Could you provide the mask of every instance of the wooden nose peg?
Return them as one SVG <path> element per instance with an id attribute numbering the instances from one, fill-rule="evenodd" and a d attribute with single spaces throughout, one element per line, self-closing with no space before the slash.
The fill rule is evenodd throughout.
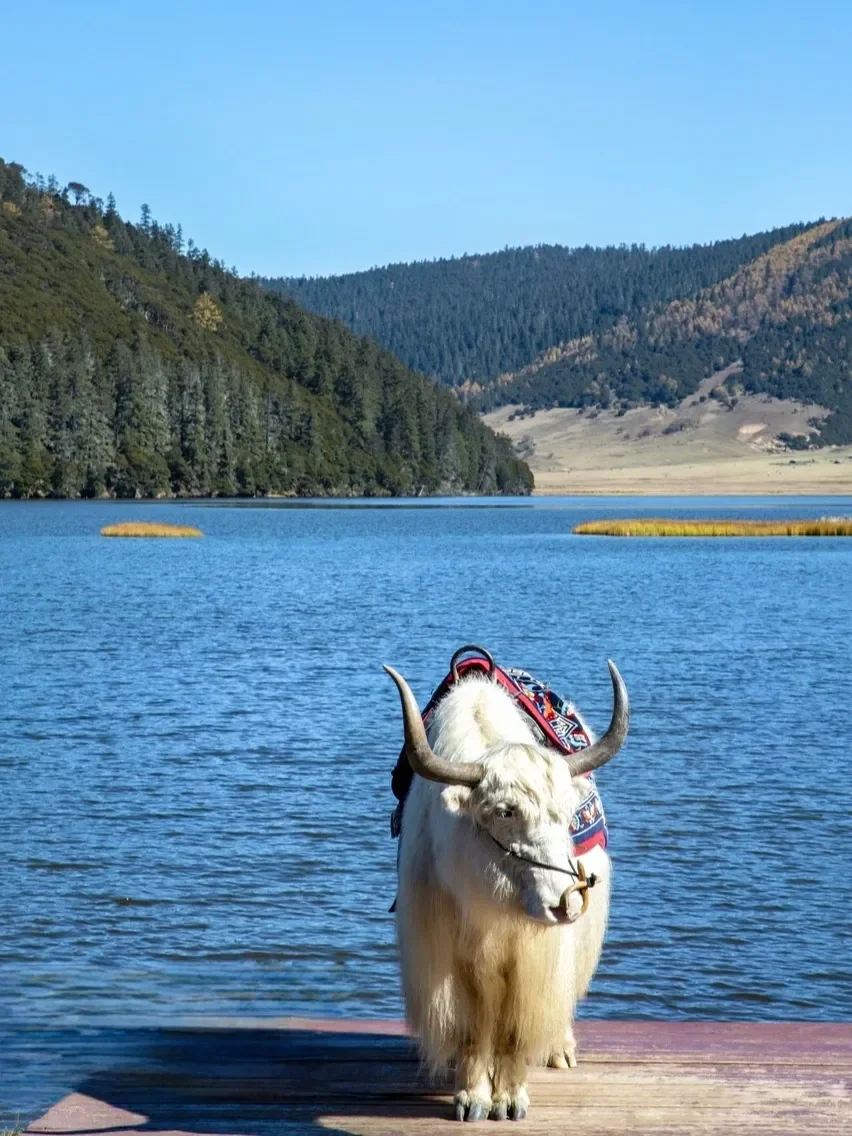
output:
<path id="1" fill-rule="evenodd" d="M 576 865 L 577 871 L 577 879 L 563 892 L 560 902 L 560 906 L 567 916 L 570 895 L 574 892 L 581 892 L 582 902 L 581 915 L 586 913 L 589 901 L 589 889 L 595 885 L 597 879 L 594 873 L 587 876 L 583 863 L 578 860 Z"/>

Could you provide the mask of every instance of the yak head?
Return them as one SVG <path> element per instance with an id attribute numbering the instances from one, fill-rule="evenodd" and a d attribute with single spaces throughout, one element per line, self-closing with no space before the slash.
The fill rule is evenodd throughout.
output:
<path id="1" fill-rule="evenodd" d="M 430 744 L 416 700 L 406 681 L 393 668 L 385 667 L 401 694 L 407 759 L 415 773 L 428 781 L 443 784 L 433 840 L 439 876 L 463 908 L 499 906 L 540 923 L 555 925 L 573 922 L 579 914 L 582 900 L 577 892 L 567 893 L 575 867 L 570 827 L 581 796 L 575 779 L 606 764 L 622 746 L 630 723 L 627 691 L 614 663 L 609 663 L 615 702 L 608 732 L 596 743 L 568 756 L 537 743 L 509 694 L 488 679 L 468 678 L 439 704 L 432 734 L 438 754 Z M 478 743 L 473 761 L 464 738 L 472 714 L 454 714 L 453 700 L 467 697 L 460 688 L 469 688 Z"/>

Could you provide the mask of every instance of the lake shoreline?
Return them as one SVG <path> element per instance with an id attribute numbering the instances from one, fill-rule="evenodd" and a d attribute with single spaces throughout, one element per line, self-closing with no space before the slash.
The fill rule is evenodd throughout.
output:
<path id="1" fill-rule="evenodd" d="M 752 484 L 728 484 L 722 489 L 700 480 L 674 489 L 661 477 L 659 482 L 640 489 L 633 486 L 605 483 L 584 475 L 581 485 L 567 476 L 549 479 L 547 486 L 536 486 L 530 494 L 519 495 L 503 494 L 435 494 L 411 496 L 376 495 L 367 497 L 347 495 L 303 496 L 274 494 L 232 497 L 208 496 L 169 496 L 125 498 L 104 496 L 95 498 L 46 496 L 18 497 L 0 497 L 0 506 L 33 504 L 117 506 L 208 506 L 285 505 L 297 508 L 302 504 L 326 502 L 357 507 L 367 504 L 376 507 L 386 507 L 406 503 L 438 506 L 442 501 L 475 505 L 480 502 L 507 503 L 516 501 L 528 503 L 534 500 L 556 500 L 564 498 L 631 498 L 641 501 L 653 499 L 746 499 L 750 500 L 796 498 L 806 500 L 827 497 L 852 500 L 852 476 L 847 484 L 826 483 L 806 486 L 782 486 L 756 487 Z"/>
<path id="2" fill-rule="evenodd" d="M 652 490 L 638 491 L 630 489 L 611 488 L 569 489 L 536 489 L 532 495 L 536 499 L 575 497 L 587 498 L 606 497 L 632 498 L 639 500 L 667 498 L 673 501 L 698 497 L 712 499 L 728 498 L 761 500 L 770 497 L 785 498 L 796 497 L 804 499 L 817 499 L 827 496 L 839 498 L 848 498 L 852 504 L 852 488 L 848 491 L 839 491 L 830 485 L 820 489 L 791 491 L 786 489 L 766 490 L 732 489 L 725 492 L 716 492 L 699 488 L 665 492 Z"/>

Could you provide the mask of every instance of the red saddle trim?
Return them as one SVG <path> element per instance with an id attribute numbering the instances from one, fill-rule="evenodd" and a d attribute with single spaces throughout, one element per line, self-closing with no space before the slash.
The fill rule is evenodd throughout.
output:
<path id="1" fill-rule="evenodd" d="M 546 744 L 566 755 L 574 752 L 563 743 L 547 720 L 541 713 L 535 703 L 511 677 L 496 664 L 492 664 L 483 657 L 474 656 L 459 661 L 456 668 L 459 680 L 471 673 L 480 672 L 491 677 L 506 689 L 542 733 Z M 401 801 L 406 797 L 413 775 L 403 747 L 392 775 L 392 790 L 397 799 Z M 437 705 L 455 683 L 452 670 L 440 684 L 422 712 L 423 722 L 427 725 Z"/>

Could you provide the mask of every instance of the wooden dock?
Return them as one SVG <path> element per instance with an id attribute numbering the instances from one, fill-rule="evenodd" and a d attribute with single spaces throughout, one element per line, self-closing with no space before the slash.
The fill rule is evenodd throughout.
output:
<path id="1" fill-rule="evenodd" d="M 197 1028 L 142 1031 L 134 1052 L 115 1055 L 27 1130 L 34 1134 L 135 1136 L 142 1133 L 249 1136 L 295 1136 L 319 1132 L 355 1136 L 459 1134 L 462 1129 L 452 1118 L 450 1087 L 430 1085 L 421 1072 L 414 1047 L 399 1024 L 385 1022 L 294 1021 L 225 1023 Z M 580 1067 L 569 1071 L 537 1069 L 530 1073 L 531 1110 L 520 1131 L 529 1136 L 564 1132 L 576 1136 L 626 1136 L 632 1134 L 786 1136 L 790 1134 L 841 1136 L 852 1133 L 852 1024 L 780 1023 L 582 1022 L 577 1027 Z"/>

